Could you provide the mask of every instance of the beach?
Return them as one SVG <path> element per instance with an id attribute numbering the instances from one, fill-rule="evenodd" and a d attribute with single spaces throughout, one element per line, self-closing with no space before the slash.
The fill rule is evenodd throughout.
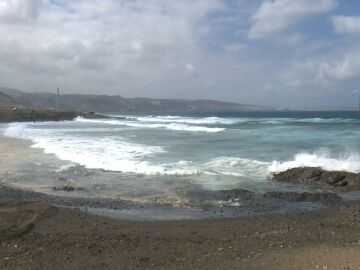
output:
<path id="1" fill-rule="evenodd" d="M 170 0 L 77 0 L 0 0 L 0 270 L 104 269 L 205 270 L 360 270 L 360 45 L 360 1 L 320 0 Z"/>
<path id="2" fill-rule="evenodd" d="M 360 205 L 349 205 L 334 209 L 323 211 L 294 214 L 257 217 L 247 217 L 227 219 L 166 221 L 126 221 L 97 216 L 73 209 L 49 207 L 47 204 L 2 202 L 0 209 L 0 220 L 21 220 L 31 219 L 35 213 L 36 217 L 30 230 L 20 235 L 1 238 L 0 269 L 360 269 Z"/>
<path id="3" fill-rule="evenodd" d="M 175 163 L 178 167 L 165 172 L 149 162 L 145 163 L 129 156 L 153 151 L 160 156 L 165 152 L 142 144 L 110 140 L 106 141 L 92 140 L 85 132 L 97 130 L 99 138 L 106 136 L 110 132 L 117 132 L 122 135 L 136 131 L 140 127 L 125 129 L 121 120 L 102 120 L 98 122 L 79 119 L 68 122 L 21 123 L 3 124 L 0 139 L 0 269 L 360 269 L 360 206 L 358 200 L 358 186 L 341 179 L 339 186 L 327 186 L 325 179 L 321 185 L 298 183 L 286 183 L 287 173 L 299 174 L 307 182 L 307 177 L 315 174 L 324 177 L 339 177 L 317 169 L 289 170 L 282 175 L 284 181 L 265 178 L 264 173 L 272 163 L 223 157 L 222 163 L 206 162 L 192 175 L 188 175 L 188 163 Z M 139 132 L 154 128 L 153 124 L 149 126 L 144 122 L 155 121 L 187 122 L 191 131 L 163 130 L 163 125 L 156 126 L 155 140 L 163 133 L 176 135 L 171 139 L 180 141 L 186 136 L 198 141 L 204 138 L 204 129 L 195 129 L 190 122 L 207 122 L 206 137 L 215 145 L 215 139 L 230 133 L 238 134 L 238 126 L 230 129 L 228 125 L 240 125 L 237 119 L 207 118 L 203 119 L 191 118 L 145 118 Z M 76 164 L 77 155 L 71 163 L 62 155 L 69 154 L 78 147 L 76 154 L 92 157 L 102 165 L 105 158 L 109 160 L 115 149 L 126 151 L 122 158 L 128 158 L 128 169 L 143 169 L 143 173 L 116 171 Z M 328 126 L 326 121 L 306 119 L 285 125 L 315 126 L 321 130 Z M 262 125 L 266 124 L 275 129 L 284 120 L 254 119 Z M 355 169 L 356 160 L 344 159 L 336 162 Z M 212 132 L 219 121 L 226 123 L 228 130 Z M 99 156 L 96 151 L 107 145 L 111 145 Z M 329 159 L 322 159 L 325 165 L 333 161 Z M 135 125 L 129 120 L 124 120 L 127 125 Z M 153 167 L 158 169 L 157 174 L 152 174 Z M 122 163 L 116 158 L 112 164 Z M 287 166 L 288 162 L 283 162 L 279 166 Z M 178 175 L 180 167 L 184 175 Z M 351 134 L 348 140 L 356 138 Z M 123 138 L 118 135 L 109 138 Z M 357 179 L 355 171 L 351 176 Z M 346 120 L 345 125 L 354 120 Z M 237 174 L 244 171 L 247 175 Z"/>

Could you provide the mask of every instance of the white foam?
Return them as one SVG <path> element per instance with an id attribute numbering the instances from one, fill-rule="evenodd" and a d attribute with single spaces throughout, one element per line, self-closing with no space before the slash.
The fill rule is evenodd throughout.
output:
<path id="1" fill-rule="evenodd" d="M 150 174 L 155 174 L 164 171 L 162 167 L 155 166 L 148 164 L 148 162 L 141 160 L 145 157 L 166 151 L 158 146 L 150 146 L 124 141 L 123 138 L 117 137 L 115 140 L 110 138 L 94 138 L 87 136 L 65 136 L 55 129 L 52 130 L 35 128 L 31 127 L 26 124 L 11 124 L 5 132 L 5 136 L 32 140 L 34 143 L 33 147 L 43 149 L 45 153 L 55 154 L 59 159 L 71 161 L 92 169 L 102 169 L 115 171 L 132 172 Z"/>
<path id="2" fill-rule="evenodd" d="M 201 167 L 205 172 L 210 173 L 226 175 L 230 176 L 247 177 L 251 178 L 254 180 L 262 180 L 267 177 L 269 163 L 256 160 L 234 157 L 228 157 L 224 156 L 222 157 L 215 158 L 204 164 Z"/>
<path id="3" fill-rule="evenodd" d="M 133 142 L 120 136 L 94 137 L 86 133 L 78 135 L 69 132 L 71 126 L 60 123 L 53 123 L 49 126 L 39 123 L 28 124 L 24 123 L 9 124 L 5 132 L 5 136 L 33 140 L 33 147 L 41 148 L 47 153 L 55 154 L 58 158 L 82 165 L 88 168 L 137 173 L 152 175 L 156 174 L 163 175 L 195 175 L 200 174 L 221 175 L 250 178 L 254 180 L 264 180 L 269 173 L 283 171 L 293 167 L 310 166 L 321 167 L 327 170 L 342 170 L 352 172 L 360 172 L 360 155 L 356 153 L 346 155 L 334 156 L 326 152 L 302 153 L 295 155 L 293 159 L 286 161 L 263 162 L 259 160 L 225 156 L 218 157 L 202 162 L 183 161 L 160 163 L 150 163 L 149 158 L 167 151 L 163 147 L 146 145 Z M 172 123 L 160 125 L 171 126 L 175 128 L 184 128 L 184 124 Z M 142 123 L 130 123 L 137 125 L 142 125 Z M 81 119 L 78 121 L 94 121 Z M 146 124 L 150 125 L 158 125 L 160 124 Z"/>
<path id="4" fill-rule="evenodd" d="M 350 154 L 345 156 L 340 156 L 336 158 L 327 153 L 315 153 L 311 154 L 307 153 L 301 153 L 294 156 L 293 160 L 282 162 L 277 161 L 273 161 L 269 168 L 269 172 L 277 172 L 284 171 L 291 168 L 308 166 L 313 167 L 320 167 L 326 170 L 335 170 L 353 172 L 360 172 L 360 155 L 356 153 Z"/>
<path id="5" fill-rule="evenodd" d="M 185 175 L 212 174 L 234 176 L 251 176 L 257 178 L 266 174 L 267 163 L 245 159 L 229 157 L 222 157 L 216 158 L 204 163 L 194 163 L 190 161 L 181 161 L 169 163 L 153 164 L 145 160 L 150 156 L 165 152 L 165 149 L 158 146 L 150 146 L 129 142 L 120 137 L 112 138 L 104 138 L 98 137 L 95 139 L 88 136 L 80 136 L 66 135 L 56 128 L 48 129 L 36 124 L 10 124 L 5 133 L 6 136 L 32 140 L 34 142 L 33 147 L 39 148 L 43 149 L 45 153 L 55 154 L 58 158 L 76 163 L 91 169 L 101 169 L 113 171 L 117 171 L 137 173 L 151 175 Z"/>
<path id="6" fill-rule="evenodd" d="M 201 132 L 215 133 L 224 131 L 226 129 L 224 128 L 207 127 L 201 126 L 191 126 L 183 124 L 172 123 L 167 125 L 166 124 L 165 128 L 170 130 L 181 131 Z"/>
<path id="7" fill-rule="evenodd" d="M 216 124 L 231 125 L 241 121 L 240 119 L 232 118 L 209 117 L 198 118 L 192 117 L 170 116 L 156 116 L 154 117 L 138 117 L 137 120 L 143 122 L 154 122 L 159 123 L 163 122 L 166 123 L 175 123 L 196 124 L 201 124 L 212 125 Z"/>
<path id="8" fill-rule="evenodd" d="M 107 120 L 91 119 L 86 119 L 79 117 L 74 120 L 74 121 L 89 123 L 95 123 L 115 125 L 132 127 L 143 128 L 159 128 L 176 131 L 199 132 L 215 133 L 224 131 L 226 129 L 224 128 L 209 127 L 201 126 L 191 125 L 176 123 L 150 123 L 152 124 L 133 121 L 117 120 L 111 120 L 105 119 Z"/>

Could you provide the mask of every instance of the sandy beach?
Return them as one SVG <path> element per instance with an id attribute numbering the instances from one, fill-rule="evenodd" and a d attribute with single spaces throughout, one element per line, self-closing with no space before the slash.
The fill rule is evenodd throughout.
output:
<path id="1" fill-rule="evenodd" d="M 260 217 L 249 217 L 230 219 L 185 221 L 139 222 L 119 220 L 96 216 L 75 210 L 51 207 L 46 204 L 34 203 L 11 202 L 2 200 L 0 210 L 0 217 L 2 230 L 0 260 L 0 269 L 360 269 L 360 205 L 350 205 L 335 209 L 318 212 Z M 4 224 L 8 225 L 6 230 Z"/>

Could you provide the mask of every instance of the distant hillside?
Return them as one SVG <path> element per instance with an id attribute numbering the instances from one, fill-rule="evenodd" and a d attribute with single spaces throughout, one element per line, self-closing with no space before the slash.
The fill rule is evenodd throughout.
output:
<path id="1" fill-rule="evenodd" d="M 229 112 L 274 110 L 270 107 L 241 104 L 208 100 L 188 100 L 166 99 L 132 98 L 124 98 L 120 96 L 95 95 L 77 94 L 67 94 L 60 96 L 60 104 L 61 109 L 88 111 L 93 111 L 106 113 L 115 112 L 190 112 Z M 20 104 L 26 107 L 39 108 L 56 108 L 56 95 L 52 93 L 29 93 L 20 91 L 16 89 L 0 88 L 0 92 L 4 95 L 10 97 L 15 103 Z"/>
<path id="2" fill-rule="evenodd" d="M 16 103 L 14 99 L 10 96 L 2 92 L 0 92 L 0 107 L 12 107 L 16 105 Z"/>

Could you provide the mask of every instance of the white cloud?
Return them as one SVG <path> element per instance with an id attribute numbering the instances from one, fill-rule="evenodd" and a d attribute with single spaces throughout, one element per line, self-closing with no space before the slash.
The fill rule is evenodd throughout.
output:
<path id="1" fill-rule="evenodd" d="M 26 20 L 30 20 L 35 18 L 38 16 L 39 10 L 42 4 L 42 0 L 0 0 L 0 20 L 4 22 L 13 23 L 20 22 Z"/>
<path id="2" fill-rule="evenodd" d="M 259 1 L 197 0 L 9 0 L 0 0 L 0 84 L 32 91 L 47 91 L 60 87 L 65 92 L 118 94 L 125 96 L 137 96 L 183 98 L 208 98 L 259 104 L 278 103 L 279 92 L 288 105 L 293 96 L 288 93 L 289 85 L 326 85 L 324 93 L 339 83 L 358 83 L 360 60 L 354 44 L 344 43 L 340 40 L 347 37 L 327 38 L 329 33 L 320 39 L 314 39 L 314 32 L 291 30 L 291 27 L 307 18 L 329 11 L 336 6 L 336 0 L 283 0 L 263 1 L 259 9 Z M 300 93 L 311 93 L 305 86 Z M 255 40 L 247 40 L 248 35 Z M 299 101 L 294 97 L 294 104 Z"/>
<path id="3" fill-rule="evenodd" d="M 334 59 L 314 59 L 303 61 L 295 61 L 292 65 L 291 69 L 284 74 L 283 81 L 293 86 L 315 85 L 320 86 L 333 86 L 334 84 L 341 83 L 354 79 L 359 78 L 360 74 L 360 50 L 355 50 L 350 52 L 349 52 L 342 56 Z"/>
<path id="4" fill-rule="evenodd" d="M 337 0 L 295 0 L 282 0 L 268 1 L 269 0 L 263 2 L 259 8 L 252 17 L 253 23 L 248 34 L 249 38 L 256 39 L 268 37 L 285 31 L 290 27 L 304 20 L 309 17 L 314 16 L 328 12 L 335 8 L 337 4 Z"/>
<path id="5" fill-rule="evenodd" d="M 360 76 L 360 50 L 355 52 L 347 53 L 342 59 L 333 61 L 335 60 L 330 61 L 320 64 L 320 73 L 323 78 L 329 80 L 348 80 Z"/>
<path id="6" fill-rule="evenodd" d="M 358 16 L 332 16 L 331 20 L 333 25 L 336 32 L 342 34 L 360 34 L 360 17 Z"/>
<path id="7" fill-rule="evenodd" d="M 60 5 L 56 5 L 49 1 L 43 3 L 35 0 L 0 0 L 0 56 L 3 72 L 0 76 L 2 83 L 13 80 L 14 74 L 21 74 L 22 80 L 30 79 L 39 81 L 41 77 L 42 84 L 48 86 L 59 81 L 63 84 L 68 84 L 68 88 L 131 88 L 142 83 L 170 80 L 177 76 L 181 77 L 185 69 L 189 73 L 194 73 L 196 68 L 189 61 L 193 62 L 200 55 L 202 32 L 202 21 L 210 11 L 222 9 L 222 3 L 216 0 L 191 1 L 139 0 L 135 1 L 123 0 L 62 1 Z M 17 19 L 16 25 L 9 24 L 10 18 Z M 34 20 L 31 26 L 26 20 Z"/>

